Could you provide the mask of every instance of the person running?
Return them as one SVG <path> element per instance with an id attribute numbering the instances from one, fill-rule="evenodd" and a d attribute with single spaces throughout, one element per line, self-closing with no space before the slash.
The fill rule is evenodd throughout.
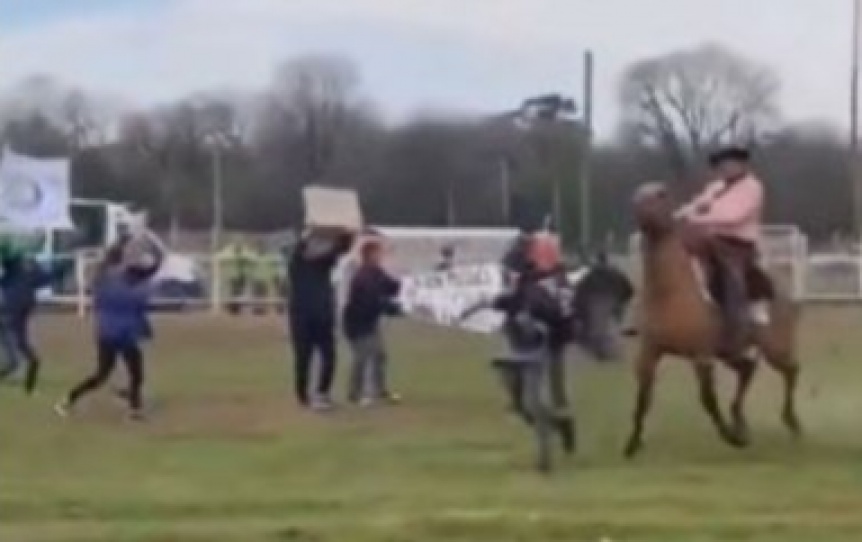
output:
<path id="1" fill-rule="evenodd" d="M 295 385 L 296 399 L 300 405 L 318 410 L 332 409 L 331 388 L 335 377 L 336 363 L 335 327 L 336 323 L 336 296 L 332 274 L 342 256 L 349 252 L 354 240 L 354 233 L 340 229 L 310 229 L 305 232 L 288 260 L 288 298 L 287 303 L 289 324 L 294 353 Z M 315 351 L 320 353 L 321 368 L 315 392 L 310 396 L 311 365 Z"/>
<path id="2" fill-rule="evenodd" d="M 107 252 L 97 271 L 92 285 L 93 307 L 96 329 L 97 364 L 94 372 L 71 390 L 55 407 L 58 414 L 67 417 L 80 399 L 103 386 L 109 379 L 120 359 L 125 365 L 129 376 L 129 388 L 122 394 L 129 403 L 131 419 L 143 420 L 142 392 L 144 373 L 144 358 L 140 343 L 152 337 L 152 329 L 147 316 L 149 297 L 149 280 L 158 272 L 164 257 L 163 253 L 153 244 L 147 252 L 137 252 L 131 241 L 112 246 Z"/>
<path id="3" fill-rule="evenodd" d="M 74 266 L 74 260 L 67 258 L 56 261 L 50 265 L 44 265 L 27 256 L 21 251 L 6 252 L 0 263 L 2 274 L 0 278 L 0 291 L 3 299 L 2 308 L 2 337 L 6 351 L 14 352 L 10 358 L 11 363 L 0 373 L 0 382 L 18 370 L 21 356 L 27 363 L 24 385 L 26 394 L 32 394 L 36 388 L 42 362 L 31 342 L 29 332 L 29 323 L 37 303 L 37 295 L 39 291 L 62 280 Z"/>
<path id="4" fill-rule="evenodd" d="M 380 324 L 381 317 L 398 315 L 400 311 L 395 299 L 400 289 L 400 282 L 391 276 L 381 265 L 383 247 L 380 238 L 365 240 L 360 249 L 360 265 L 350 280 L 343 318 L 344 333 L 353 351 L 353 366 L 348 391 L 348 400 L 361 406 L 370 406 L 378 402 L 398 403 L 401 397 L 389 390 L 386 373 L 387 357 L 385 342 Z"/>

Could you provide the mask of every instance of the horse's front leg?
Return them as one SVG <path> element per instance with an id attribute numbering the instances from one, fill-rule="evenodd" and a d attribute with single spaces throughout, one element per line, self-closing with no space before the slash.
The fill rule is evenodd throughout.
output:
<path id="1" fill-rule="evenodd" d="M 652 348 L 643 346 L 635 364 L 636 377 L 638 386 L 636 404 L 633 417 L 633 427 L 624 452 L 626 457 L 632 458 L 639 453 L 643 446 L 643 435 L 645 421 L 651 407 L 653 399 L 653 393 L 655 382 L 656 370 L 661 358 L 661 354 Z"/>
<path id="2" fill-rule="evenodd" d="M 693 359 L 693 364 L 698 381 L 700 398 L 702 404 L 704 408 L 723 440 L 732 446 L 738 447 L 742 447 L 747 443 L 728 424 L 721 412 L 716 395 L 715 388 L 714 365 L 708 357 Z"/>
<path id="3" fill-rule="evenodd" d="M 744 407 L 747 394 L 749 388 L 757 369 L 757 364 L 756 360 L 748 357 L 740 357 L 734 356 L 730 357 L 722 358 L 722 362 L 736 373 L 737 377 L 737 386 L 735 394 L 730 406 L 731 418 L 734 430 L 738 437 L 747 443 L 749 440 L 749 428 L 745 414 Z"/>

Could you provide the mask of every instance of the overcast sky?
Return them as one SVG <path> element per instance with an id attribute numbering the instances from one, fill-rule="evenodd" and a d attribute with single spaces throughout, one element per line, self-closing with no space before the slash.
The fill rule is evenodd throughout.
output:
<path id="1" fill-rule="evenodd" d="M 596 53 L 596 119 L 599 130 L 607 134 L 615 123 L 616 82 L 626 64 L 639 58 L 710 41 L 722 42 L 749 56 L 775 66 L 783 81 L 782 103 L 787 117 L 824 119 L 847 126 L 851 0 L 463 0 L 0 0 L 0 83 L 34 73 L 51 73 L 86 87 L 120 93 L 140 103 L 158 102 L 203 88 L 244 89 L 265 85 L 277 60 L 307 52 L 342 52 L 353 58 L 362 70 L 364 92 L 396 118 L 424 108 L 493 111 L 510 109 L 527 96 L 548 91 L 580 92 L 581 51 L 588 46 Z"/>

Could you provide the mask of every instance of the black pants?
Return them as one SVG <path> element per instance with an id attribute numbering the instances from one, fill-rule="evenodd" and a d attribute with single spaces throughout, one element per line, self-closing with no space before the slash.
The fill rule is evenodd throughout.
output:
<path id="1" fill-rule="evenodd" d="M 293 312 L 290 316 L 290 324 L 294 354 L 295 368 L 295 392 L 297 400 L 302 404 L 308 404 L 312 360 L 315 353 L 319 353 L 320 359 L 320 370 L 317 382 L 316 391 L 318 395 L 328 397 L 335 377 L 336 365 L 336 352 L 334 326 L 334 318 L 315 318 Z"/>
<path id="2" fill-rule="evenodd" d="M 130 407 L 134 410 L 139 410 L 142 405 L 143 367 L 143 356 L 142 352 L 137 344 L 128 342 L 119 342 L 100 340 L 97 344 L 97 364 L 96 371 L 71 391 L 68 398 L 71 405 L 87 394 L 98 389 L 106 383 L 112 374 L 118 361 L 121 360 L 125 363 L 129 378 L 129 387 L 127 397 Z"/>
<path id="3" fill-rule="evenodd" d="M 41 364 L 40 358 L 32 345 L 29 334 L 29 321 L 30 315 L 29 311 L 23 313 L 11 315 L 9 319 L 9 323 L 10 329 L 15 346 L 27 362 L 27 369 L 25 379 L 25 388 L 28 393 L 32 393 L 37 385 Z"/>

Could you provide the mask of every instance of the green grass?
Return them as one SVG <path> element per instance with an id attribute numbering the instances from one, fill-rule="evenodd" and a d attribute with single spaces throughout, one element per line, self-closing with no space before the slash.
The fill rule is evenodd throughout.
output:
<path id="1" fill-rule="evenodd" d="M 859 541 L 862 537 L 862 334 L 862 313 L 837 310 L 811 310 L 805 317 L 804 376 L 799 398 L 807 439 L 796 444 L 778 421 L 779 380 L 765 367 L 753 389 L 750 410 L 754 440 L 752 448 L 739 452 L 719 443 L 699 407 L 688 367 L 673 360 L 664 366 L 644 455 L 631 464 L 619 454 L 628 428 L 633 389 L 628 365 L 578 364 L 571 377 L 581 430 L 581 452 L 574 460 L 561 459 L 557 473 L 549 479 L 533 474 L 529 433 L 507 414 L 485 358 L 495 350 L 494 341 L 402 324 L 391 329 L 394 379 L 407 400 L 401 408 L 314 415 L 296 410 L 290 398 L 289 362 L 280 321 L 273 319 L 169 319 L 158 322 L 148 381 L 153 407 L 152 420 L 141 426 L 125 421 L 122 409 L 105 393 L 84 404 L 75 419 L 57 420 L 50 403 L 90 368 L 87 322 L 61 317 L 46 317 L 36 323 L 48 366 L 41 396 L 27 400 L 13 387 L 0 388 L 0 542 L 157 542 L 420 541 L 711 542 L 734 540 L 757 542 Z M 731 388 L 725 378 L 721 390 L 726 398 Z"/>

